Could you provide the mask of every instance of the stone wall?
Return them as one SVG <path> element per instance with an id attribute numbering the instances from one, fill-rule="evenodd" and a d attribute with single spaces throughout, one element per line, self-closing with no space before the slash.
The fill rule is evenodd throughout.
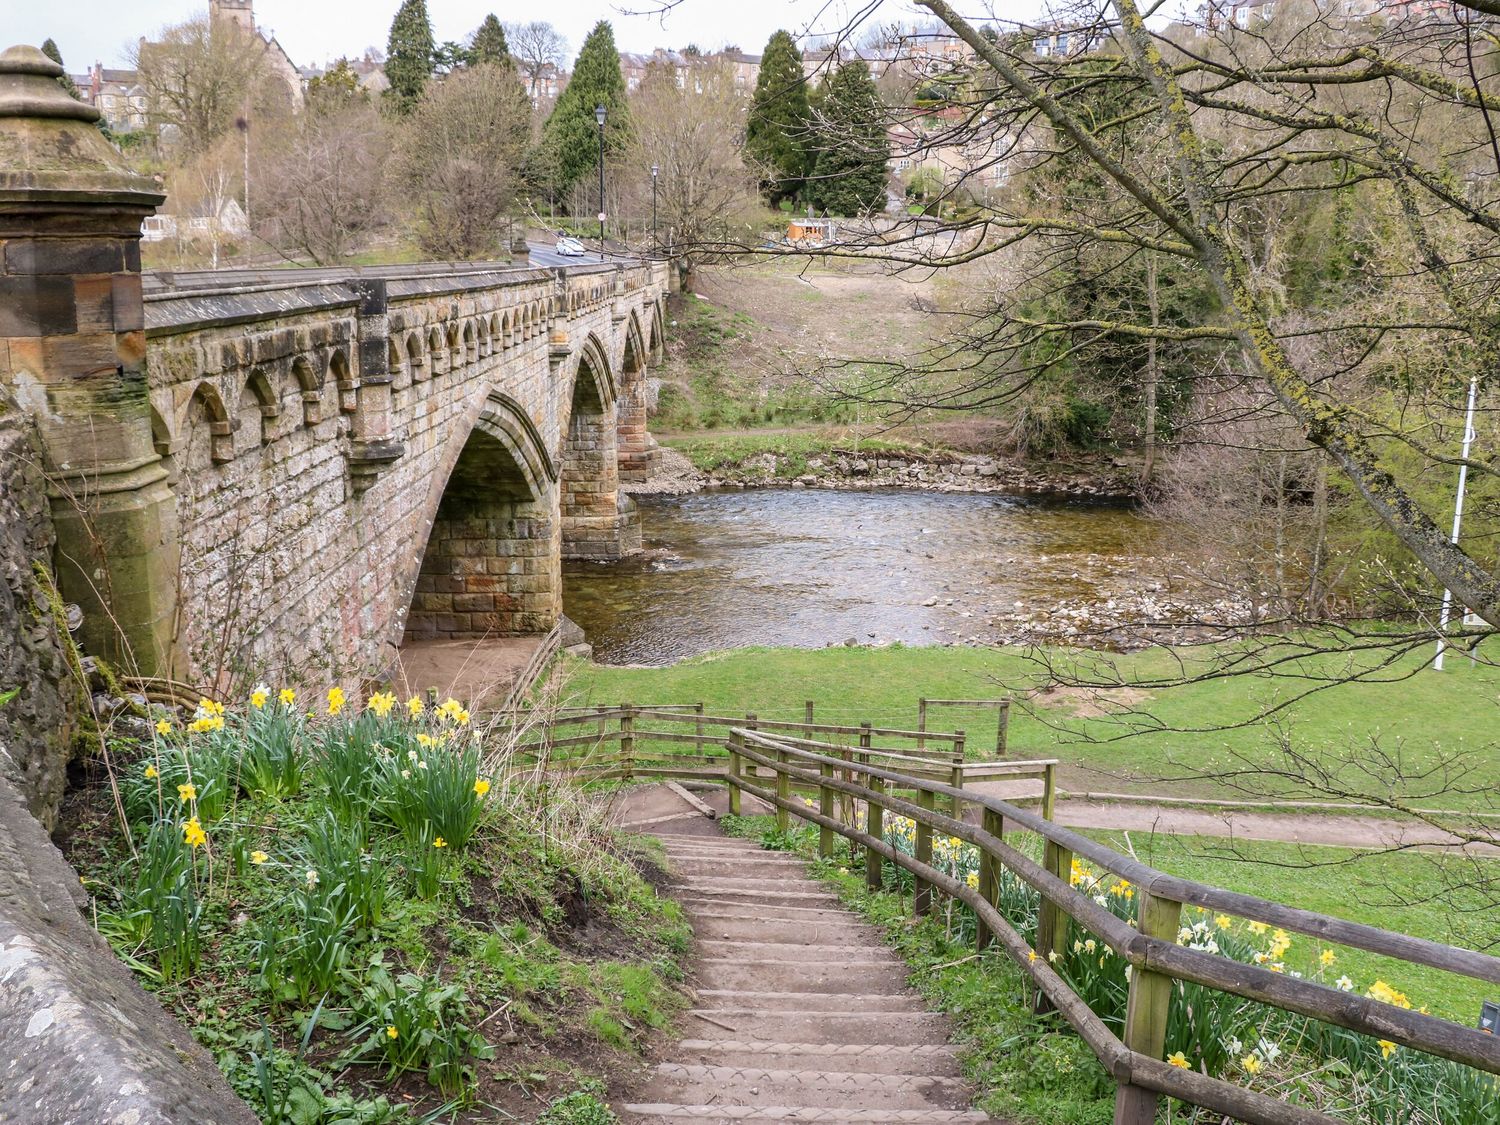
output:
<path id="1" fill-rule="evenodd" d="M 54 544 L 46 487 L 32 426 L 0 388 L 0 696 L 14 688 L 18 693 L 0 709 L 0 774 L 14 785 L 31 811 L 50 831 L 54 823 L 66 782 L 66 772 L 82 706 L 81 685 L 69 664 L 71 647 L 65 638 L 49 570 Z"/>

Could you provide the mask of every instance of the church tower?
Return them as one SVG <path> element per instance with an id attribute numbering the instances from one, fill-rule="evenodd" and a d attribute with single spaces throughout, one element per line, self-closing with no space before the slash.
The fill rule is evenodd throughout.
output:
<path id="1" fill-rule="evenodd" d="M 221 20 L 231 24 L 246 35 L 255 33 L 253 10 L 253 0 L 210 0 L 210 14 L 212 23 L 218 24 Z"/>

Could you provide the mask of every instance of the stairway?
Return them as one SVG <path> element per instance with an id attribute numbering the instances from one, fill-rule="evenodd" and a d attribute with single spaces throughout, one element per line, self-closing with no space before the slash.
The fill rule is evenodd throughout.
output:
<path id="1" fill-rule="evenodd" d="M 698 961 L 696 1004 L 682 1018 L 683 1033 L 630 1103 L 616 1107 L 630 1125 L 716 1125 L 733 1122 L 984 1123 L 991 1119 L 969 1107 L 972 1092 L 962 1080 L 945 1017 L 928 1012 L 906 984 L 906 968 L 867 925 L 806 874 L 800 859 L 760 849 L 752 842 L 704 833 L 709 821 L 664 821 L 654 830 L 668 854 L 676 892 L 695 930 Z"/>

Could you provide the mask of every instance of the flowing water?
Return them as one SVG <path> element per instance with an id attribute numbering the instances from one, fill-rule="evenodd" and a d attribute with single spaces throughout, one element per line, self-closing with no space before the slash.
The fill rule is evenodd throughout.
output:
<path id="1" fill-rule="evenodd" d="M 622 562 L 569 564 L 565 573 L 565 610 L 585 631 L 600 662 L 660 664 L 703 652 L 750 645 L 821 646 L 845 642 L 929 644 L 1015 640 L 1017 621 L 1046 622 L 1061 613 L 1104 614 L 1171 580 L 1162 573 L 1162 552 L 1168 531 L 1128 507 L 1051 501 L 987 494 L 949 494 L 915 491 L 843 491 L 764 489 L 640 499 L 645 554 Z"/>

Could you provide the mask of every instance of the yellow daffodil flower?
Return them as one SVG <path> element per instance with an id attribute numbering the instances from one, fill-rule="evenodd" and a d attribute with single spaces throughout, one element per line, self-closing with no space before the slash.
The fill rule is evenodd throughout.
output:
<path id="1" fill-rule="evenodd" d="M 1217 914 L 1214 920 L 1215 925 L 1221 930 L 1229 930 L 1232 925 L 1232 920 L 1228 915 L 1222 914 Z"/>
<path id="2" fill-rule="evenodd" d="M 440 849 L 448 847 L 447 841 L 441 836 L 439 836 L 434 839 L 433 844 L 434 848 Z"/>
<path id="3" fill-rule="evenodd" d="M 422 699 L 414 696 L 407 700 L 406 706 L 409 716 L 414 718 L 423 714 L 425 710 L 425 705 Z"/>
<path id="4" fill-rule="evenodd" d="M 390 1040 L 394 1040 L 398 1038 L 399 1034 L 397 1028 L 393 1025 L 388 1025 L 385 1030 L 386 1037 Z"/>
<path id="5" fill-rule="evenodd" d="M 1247 924 L 1251 932 L 1258 935 L 1263 934 L 1267 931 L 1268 927 L 1265 923 L 1257 921 L 1252 921 Z"/>
<path id="6" fill-rule="evenodd" d="M 491 785 L 488 780 L 481 778 L 475 781 L 473 788 L 474 793 L 479 797 L 483 797 L 490 791 Z"/>
<path id="7" fill-rule="evenodd" d="M 192 848 L 196 848 L 206 843 L 207 838 L 198 818 L 193 817 L 183 825 L 184 842 Z"/>
<path id="8" fill-rule="evenodd" d="M 250 699 L 251 705 L 258 710 L 263 709 L 269 698 L 269 690 L 258 686 L 251 694 Z"/>
<path id="9" fill-rule="evenodd" d="M 1332 965 L 1336 959 L 1336 956 L 1332 950 L 1324 949 L 1319 953 L 1319 960 L 1322 965 L 1326 967 Z"/>
<path id="10" fill-rule="evenodd" d="M 278 694 L 278 700 L 283 706 L 290 707 L 295 703 L 296 696 L 294 690 L 289 688 L 282 688 Z"/>
<path id="11" fill-rule="evenodd" d="M 155 725 L 155 729 L 158 735 L 168 735 L 172 730 L 172 724 L 169 720 L 162 718 L 157 721 Z"/>
<path id="12" fill-rule="evenodd" d="M 367 701 L 367 708 L 381 718 L 387 717 L 395 706 L 396 700 L 393 693 L 387 692 L 372 694 Z"/>
<path id="13" fill-rule="evenodd" d="M 1242 1069 L 1248 1074 L 1253 1076 L 1259 1073 L 1262 1069 L 1262 1065 L 1258 1056 L 1252 1054 L 1244 1057 L 1241 1061 Z"/>
<path id="14" fill-rule="evenodd" d="M 336 716 L 341 712 L 346 702 L 346 695 L 341 687 L 333 687 L 328 690 L 326 699 L 329 716 Z"/>
<path id="15" fill-rule="evenodd" d="M 159 777 L 159 772 L 155 765 L 149 764 L 145 767 L 144 776 L 148 779 L 154 779 Z"/>
<path id="16" fill-rule="evenodd" d="M 250 856 L 251 862 L 256 865 L 262 865 L 268 861 L 269 857 L 266 852 L 259 850 L 253 850 Z"/>
<path id="17" fill-rule="evenodd" d="M 191 783 L 179 784 L 177 790 L 179 798 L 182 803 L 186 803 L 196 799 L 197 793 L 195 785 Z"/>
<path id="18" fill-rule="evenodd" d="M 1190 1065 L 1184 1054 L 1180 1050 L 1173 1053 L 1167 1057 L 1166 1061 L 1172 1066 L 1183 1069 L 1188 1069 Z"/>
<path id="19" fill-rule="evenodd" d="M 1393 1041 L 1385 1040 L 1381 1040 L 1377 1043 L 1381 1049 L 1383 1059 L 1388 1059 L 1395 1052 L 1397 1045 Z"/>

